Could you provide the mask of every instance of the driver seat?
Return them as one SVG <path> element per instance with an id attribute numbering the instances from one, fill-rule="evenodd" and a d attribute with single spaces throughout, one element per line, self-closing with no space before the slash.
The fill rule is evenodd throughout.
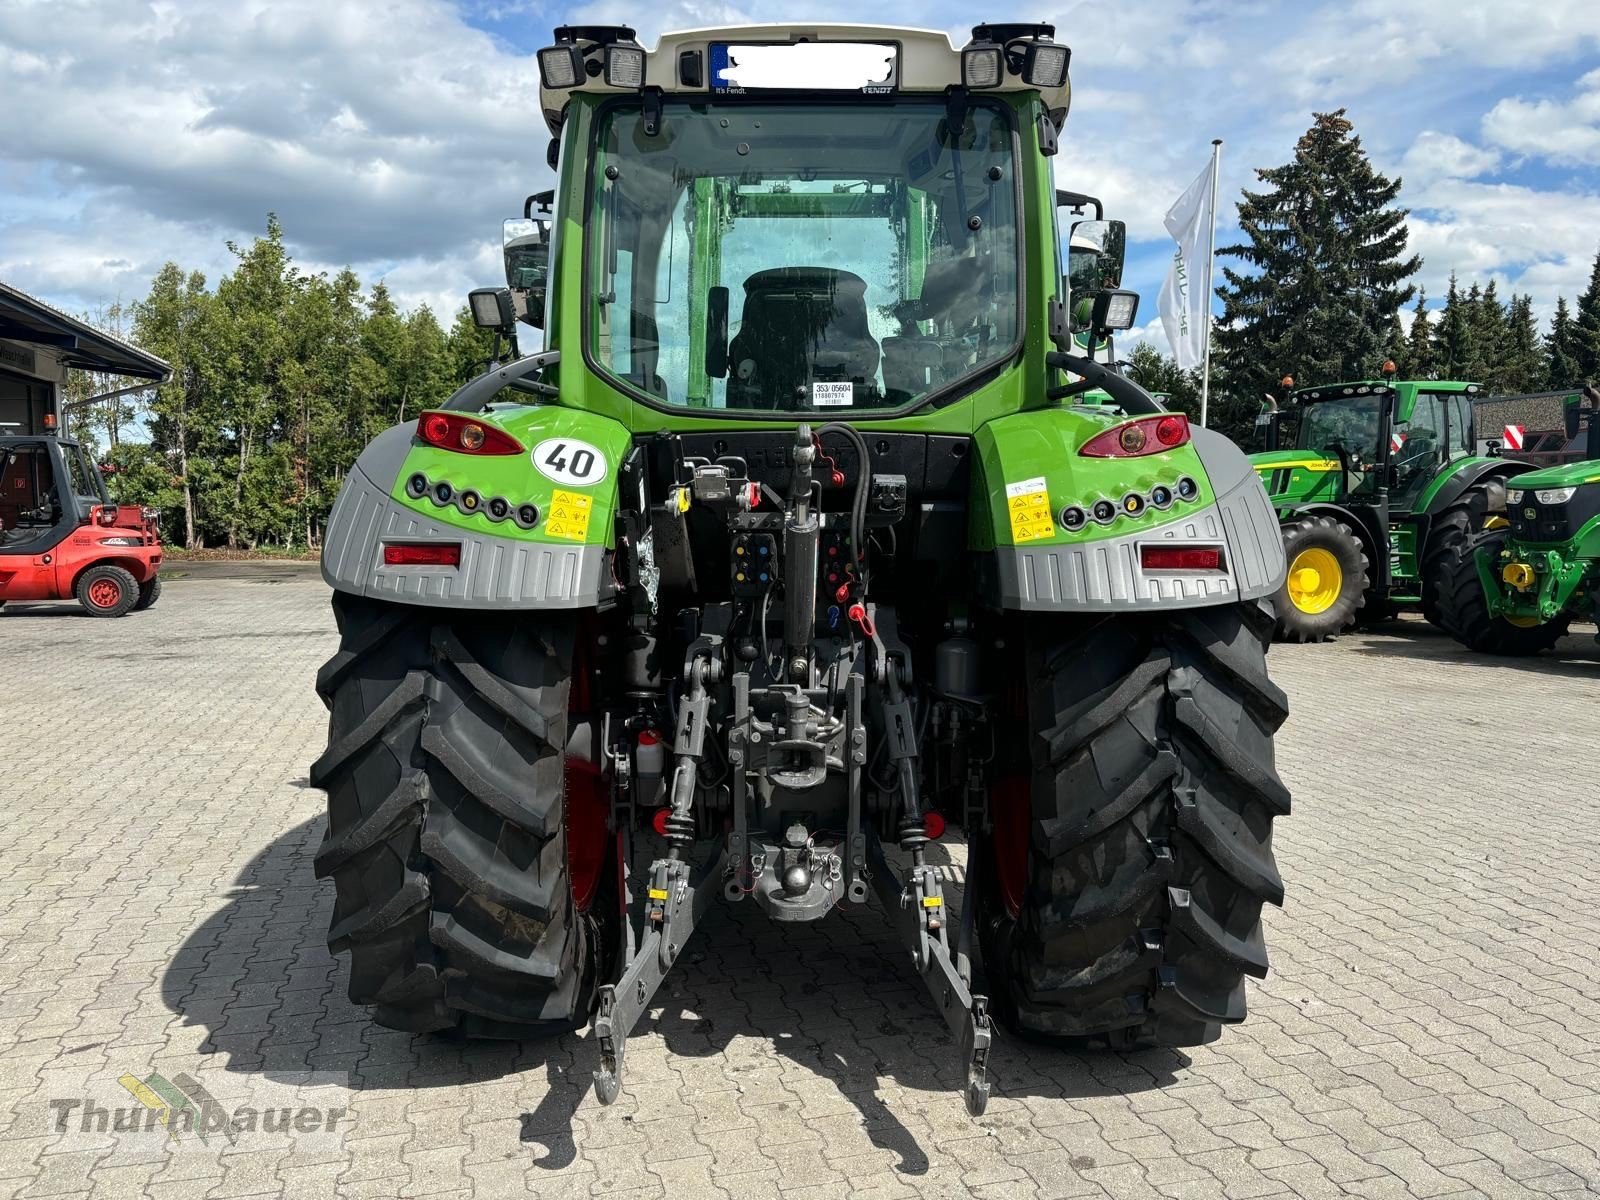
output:
<path id="1" fill-rule="evenodd" d="M 848 271 L 822 267 L 781 267 L 758 272 L 747 278 L 739 333 L 729 342 L 728 406 L 785 410 L 797 407 L 797 389 L 804 389 L 814 380 L 848 381 L 874 395 L 881 350 L 869 331 L 864 279 Z"/>

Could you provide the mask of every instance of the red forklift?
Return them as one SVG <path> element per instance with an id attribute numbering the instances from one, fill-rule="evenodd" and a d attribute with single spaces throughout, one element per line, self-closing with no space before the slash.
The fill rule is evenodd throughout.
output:
<path id="1" fill-rule="evenodd" d="M 90 616 L 115 617 L 151 607 L 159 597 L 162 554 L 155 509 L 115 503 L 109 495 L 102 474 L 80 442 L 60 434 L 57 387 L 69 369 L 80 368 L 162 382 L 170 373 L 164 362 L 0 282 L 0 609 L 12 602 L 76 600 Z"/>

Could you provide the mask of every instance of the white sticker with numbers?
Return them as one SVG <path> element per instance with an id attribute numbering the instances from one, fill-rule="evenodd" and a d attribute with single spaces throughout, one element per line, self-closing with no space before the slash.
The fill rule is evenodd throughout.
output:
<path id="1" fill-rule="evenodd" d="M 853 383 L 849 381 L 813 381 L 812 386 L 812 401 L 815 407 L 847 407 L 853 405 Z"/>
<path id="2" fill-rule="evenodd" d="M 570 438 L 552 438 L 541 442 L 533 449 L 531 457 L 533 464 L 543 475 L 557 483 L 570 485 L 587 486 L 601 482 L 607 475 L 607 461 L 598 448 L 586 442 Z"/>

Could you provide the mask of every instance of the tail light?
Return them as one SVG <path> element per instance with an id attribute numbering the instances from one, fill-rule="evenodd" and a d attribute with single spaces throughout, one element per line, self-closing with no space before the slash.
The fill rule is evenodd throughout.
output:
<path id="1" fill-rule="evenodd" d="M 384 546 L 384 563 L 389 566 L 442 566 L 459 567 L 461 558 L 461 545 L 457 543 L 391 543 Z"/>
<path id="2" fill-rule="evenodd" d="M 523 453 L 524 448 L 518 440 L 497 427 L 461 414 L 438 411 L 421 413 L 418 422 L 418 435 L 427 443 L 441 449 L 462 453 L 484 455 L 510 455 Z"/>
<path id="3" fill-rule="evenodd" d="M 1217 572 L 1223 570 L 1223 555 L 1220 547 L 1188 547 L 1144 545 L 1140 548 L 1141 566 L 1146 570 L 1169 571 L 1210 571 Z"/>
<path id="4" fill-rule="evenodd" d="M 1103 458 L 1134 457 L 1163 452 L 1190 442 L 1190 427 L 1186 415 L 1170 413 L 1136 419 L 1106 430 L 1088 441 L 1079 451 L 1080 456 Z"/>

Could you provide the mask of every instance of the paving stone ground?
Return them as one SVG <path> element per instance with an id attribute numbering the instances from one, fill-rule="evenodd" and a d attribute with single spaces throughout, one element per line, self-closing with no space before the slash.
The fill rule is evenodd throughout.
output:
<path id="1" fill-rule="evenodd" d="M 1278 748 L 1296 810 L 1277 830 L 1288 904 L 1267 921 L 1274 974 L 1250 989 L 1250 1018 L 1215 1044 L 1185 1053 L 1071 1054 L 1001 1039 L 992 1063 L 997 1092 L 984 1119 L 969 1119 L 955 1090 L 958 1065 L 879 911 L 864 907 L 811 927 L 776 927 L 750 906 L 717 910 L 629 1046 L 627 1091 L 603 1109 L 588 1084 L 594 1049 L 585 1035 L 539 1044 L 448 1043 L 380 1029 L 345 998 L 347 964 L 324 949 L 332 889 L 312 877 L 323 800 L 305 778 L 325 733 L 311 678 L 335 644 L 325 589 L 313 574 L 289 570 L 199 573 L 170 585 L 157 608 L 121 621 L 89 620 L 70 607 L 13 606 L 0 616 L 0 762 L 0 1196 L 455 1196 L 1000 1197 L 1539 1196 L 1600 1192 L 1600 790 L 1594 723 L 1600 711 L 1600 656 L 1587 629 L 1537 662 L 1477 660 L 1413 620 L 1321 647 L 1275 647 L 1269 662 L 1294 704 Z M 137 1117 L 136 1089 L 190 1081 L 230 1114 L 241 1095 L 341 1112 L 337 1137 L 116 1130 L 115 1096 Z"/>

